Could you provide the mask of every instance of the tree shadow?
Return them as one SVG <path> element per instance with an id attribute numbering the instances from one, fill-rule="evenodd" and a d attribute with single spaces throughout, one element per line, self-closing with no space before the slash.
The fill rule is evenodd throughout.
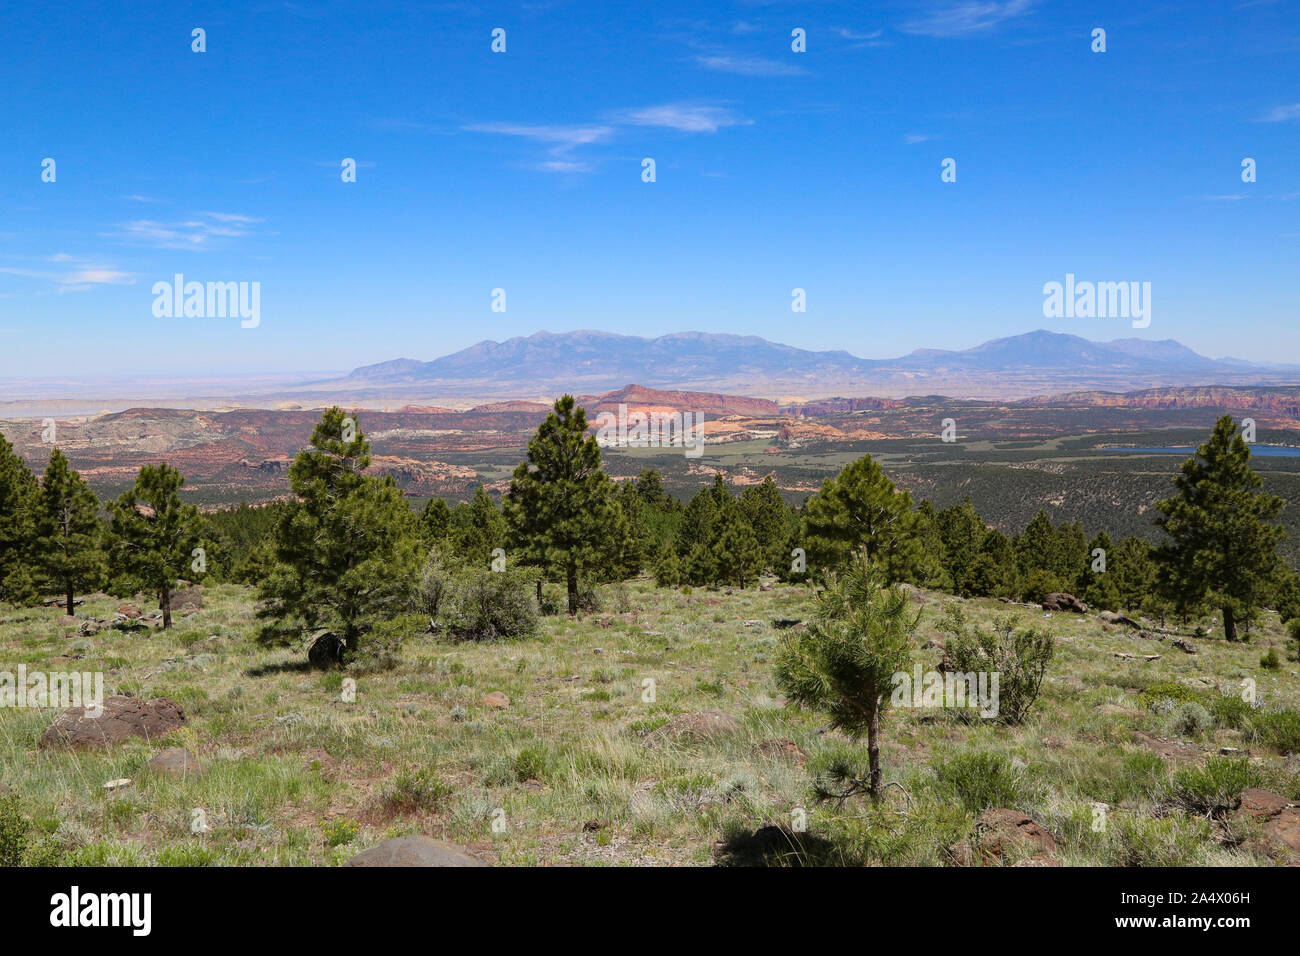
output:
<path id="1" fill-rule="evenodd" d="M 783 826 L 768 825 L 752 832 L 741 830 L 726 835 L 714 854 L 716 865 L 735 867 L 772 867 L 842 866 L 845 862 L 843 855 L 834 842 L 807 832 L 795 832 Z"/>

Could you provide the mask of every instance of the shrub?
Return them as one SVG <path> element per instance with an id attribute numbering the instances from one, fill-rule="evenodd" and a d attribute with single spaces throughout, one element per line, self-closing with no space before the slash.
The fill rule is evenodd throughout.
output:
<path id="1" fill-rule="evenodd" d="M 1281 663 L 1279 656 L 1275 647 L 1270 647 L 1266 653 L 1260 657 L 1260 668 L 1268 670 L 1276 670 L 1280 669 Z"/>
<path id="2" fill-rule="evenodd" d="M 1149 708 L 1156 710 L 1172 710 L 1174 705 L 1186 702 L 1200 702 L 1200 695 L 1188 686 L 1176 682 L 1166 681 L 1152 683 L 1146 687 L 1140 695 L 1143 703 Z"/>
<path id="3" fill-rule="evenodd" d="M 414 602 L 416 609 L 427 616 L 432 628 L 437 621 L 452 578 L 452 571 L 438 549 L 434 548 L 429 553 L 425 560 L 415 587 Z"/>
<path id="4" fill-rule="evenodd" d="M 30 822 L 22 812 L 18 795 L 12 791 L 0 792 L 0 867 L 15 867 L 22 864 L 29 844 L 29 834 Z"/>
<path id="5" fill-rule="evenodd" d="M 1050 634 L 1031 628 L 1016 631 L 1014 618 L 1006 615 L 996 617 L 992 631 L 971 627 L 957 603 L 951 601 L 945 608 L 938 629 L 949 636 L 945 644 L 945 670 L 958 673 L 985 672 L 998 675 L 998 720 L 1012 725 L 1023 721 L 1038 697 L 1046 671 L 1054 652 L 1054 640 Z"/>
<path id="6" fill-rule="evenodd" d="M 991 807 L 1013 807 L 1023 801 L 1023 775 L 1004 754 L 984 751 L 969 751 L 954 755 L 938 764 L 935 769 L 939 790 L 953 797 L 972 813 L 977 814 Z"/>
<path id="7" fill-rule="evenodd" d="M 360 826 L 356 821 L 346 818 L 340 818 L 325 824 L 322 828 L 326 844 L 332 848 L 352 842 L 359 833 Z"/>
<path id="8" fill-rule="evenodd" d="M 1260 783 L 1258 772 L 1250 764 L 1248 758 L 1209 757 L 1204 767 L 1184 767 L 1176 771 L 1164 791 L 1162 804 L 1206 817 L 1222 818 L 1238 806 L 1242 790 Z"/>
<path id="9" fill-rule="evenodd" d="M 538 621 L 538 611 L 531 593 L 535 583 L 529 576 L 517 571 L 494 572 L 486 569 L 468 568 L 462 570 L 453 577 L 441 606 L 441 626 L 450 634 L 460 639 L 487 640 L 525 636 L 535 632 Z"/>
<path id="10" fill-rule="evenodd" d="M 385 808 L 391 812 L 398 813 L 438 809 L 454 791 L 452 787 L 434 774 L 431 768 L 406 767 L 398 773 L 390 790 L 385 793 L 383 800 Z"/>
<path id="11" fill-rule="evenodd" d="M 1239 696 L 1233 695 L 1222 695 L 1214 700 L 1211 705 L 1211 713 L 1217 724 L 1223 727 L 1234 729 L 1240 729 L 1256 712 L 1252 705 Z"/>
<path id="12" fill-rule="evenodd" d="M 1200 862 L 1203 849 L 1213 838 L 1206 820 L 1169 817 L 1155 819 L 1114 815 L 1111 830 L 1112 838 L 1109 842 L 1107 864 L 1115 866 L 1138 867 L 1193 866 Z"/>
<path id="13" fill-rule="evenodd" d="M 1186 701 L 1179 705 L 1172 718 L 1171 725 L 1174 732 L 1186 736 L 1196 736 L 1208 730 L 1213 722 L 1209 712 L 1200 702 Z"/>
<path id="14" fill-rule="evenodd" d="M 1050 572 L 1043 569 L 1035 569 L 1028 575 L 1023 591 L 1024 600 L 1029 603 L 1040 604 L 1048 594 L 1062 591 L 1061 582 Z"/>
<path id="15" fill-rule="evenodd" d="M 514 762 L 514 774 L 517 781 L 522 782 L 532 779 L 544 780 L 548 773 L 552 762 L 550 752 L 543 746 L 530 746 L 522 749 L 516 756 Z"/>
<path id="16" fill-rule="evenodd" d="M 668 550 L 654 567 L 654 575 L 656 584 L 661 587 L 674 587 L 680 585 L 683 579 L 683 572 L 682 563 L 674 551 Z"/>
<path id="17" fill-rule="evenodd" d="M 1250 739 L 1273 747 L 1286 754 L 1300 753 L 1300 712 L 1288 709 L 1278 711 L 1256 712 L 1251 715 L 1247 735 Z"/>
<path id="18" fill-rule="evenodd" d="M 1300 617 L 1291 619 L 1286 622 L 1286 628 L 1289 638 L 1293 641 L 1300 647 Z"/>

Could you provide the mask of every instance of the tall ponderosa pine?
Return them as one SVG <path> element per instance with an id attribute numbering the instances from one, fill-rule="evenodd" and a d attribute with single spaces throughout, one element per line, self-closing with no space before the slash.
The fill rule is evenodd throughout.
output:
<path id="1" fill-rule="evenodd" d="M 1262 480 L 1249 465 L 1250 451 L 1229 415 L 1219 418 L 1207 442 L 1199 446 L 1196 456 L 1186 461 L 1175 481 L 1177 495 L 1154 504 L 1160 513 L 1155 522 L 1170 539 L 1157 550 L 1162 584 L 1178 606 L 1187 607 L 1203 601 L 1221 612 L 1226 640 L 1237 640 L 1237 621 L 1259 607 L 1276 575 L 1278 559 L 1275 549 L 1285 532 L 1272 523 L 1284 506 L 1282 498 L 1260 491 Z"/>
<path id="2" fill-rule="evenodd" d="M 492 551 L 506 546 L 507 525 L 502 511 L 481 484 L 476 490 L 471 503 L 458 505 L 451 514 L 448 534 L 451 554 L 455 561 L 478 568 L 488 567 L 493 557 Z"/>
<path id="3" fill-rule="evenodd" d="M 113 561 L 120 570 L 139 579 L 158 594 L 164 629 L 171 626 L 171 593 L 180 577 L 188 572 L 194 559 L 193 552 L 200 545 L 203 523 L 197 508 L 183 503 L 179 494 L 185 478 L 166 463 L 158 465 L 145 465 L 140 469 L 134 486 L 112 504 L 111 544 Z"/>
<path id="4" fill-rule="evenodd" d="M 419 529 L 423 545 L 426 550 L 434 546 L 434 544 L 446 538 L 450 530 L 451 518 L 451 510 L 444 499 L 440 497 L 433 497 L 427 502 L 419 517 Z"/>
<path id="5" fill-rule="evenodd" d="M 910 494 L 898 490 L 879 465 L 868 455 L 845 467 L 837 476 L 824 482 L 821 491 L 808 500 L 804 514 L 804 527 L 810 564 L 820 568 L 832 568 L 845 562 L 852 553 L 862 550 L 870 564 L 881 569 L 889 581 L 906 581 L 914 576 L 921 563 L 920 544 Z"/>
<path id="6" fill-rule="evenodd" d="M 290 470 L 290 486 L 297 499 L 280 519 L 275 536 L 275 568 L 262 585 L 261 596 L 267 602 L 258 615 L 268 621 L 258 638 L 265 644 L 288 644 L 325 628 L 337 639 L 329 656 L 340 663 L 356 652 L 362 638 L 377 624 L 403 611 L 408 605 L 419 567 L 419 542 L 416 517 L 391 478 L 363 475 L 370 462 L 370 446 L 356 422 L 336 406 L 327 409 L 311 434 L 310 447 L 298 453 Z"/>
<path id="7" fill-rule="evenodd" d="M 713 558 L 713 566 L 717 581 L 734 584 L 744 588 L 756 578 L 765 563 L 763 551 L 746 515 L 734 499 L 728 498 L 718 511 L 714 525 L 714 538 L 710 547 Z"/>
<path id="8" fill-rule="evenodd" d="M 75 595 L 78 590 L 88 591 L 98 586 L 106 571 L 102 543 L 102 529 L 98 514 L 97 498 L 83 479 L 70 465 L 61 450 L 54 448 L 40 486 L 35 506 L 36 555 L 43 578 L 58 593 L 65 597 L 67 615 L 74 615 Z"/>
<path id="9" fill-rule="evenodd" d="M 797 524 L 797 516 L 785 503 L 770 474 L 758 485 L 751 485 L 742 492 L 739 501 L 740 508 L 749 522 L 763 555 L 763 568 L 774 569 L 789 563 L 789 551 L 785 546 L 790 534 L 792 526 Z"/>
<path id="10" fill-rule="evenodd" d="M 32 603 L 39 599 L 32 567 L 34 530 L 33 523 L 33 508 L 38 489 L 37 481 L 20 456 L 15 453 L 11 444 L 0 434 L 0 600 L 21 604 Z"/>
<path id="11" fill-rule="evenodd" d="M 577 614 L 580 582 L 596 575 L 619 549 L 613 482 L 602 469 L 600 449 L 594 436 L 589 435 L 585 411 L 577 406 L 571 395 L 561 397 L 528 444 L 527 459 L 516 467 L 504 505 L 509 527 L 525 564 L 540 567 L 545 575 L 557 577 L 565 583 L 569 614 Z"/>

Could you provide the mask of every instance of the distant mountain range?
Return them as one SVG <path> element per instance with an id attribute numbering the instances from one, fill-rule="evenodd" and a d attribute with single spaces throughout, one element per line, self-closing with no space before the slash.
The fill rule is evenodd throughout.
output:
<path id="1" fill-rule="evenodd" d="M 1040 330 L 993 340 L 965 350 L 921 349 L 896 359 L 860 359 L 845 351 L 810 351 L 755 337 L 683 331 L 650 339 L 598 331 L 542 332 L 501 342 L 486 341 L 429 362 L 403 358 L 355 369 L 345 379 L 320 384 L 364 393 L 447 395 L 529 395 L 608 390 L 632 381 L 656 388 L 709 390 L 771 397 L 849 395 L 896 396 L 932 394 L 977 398 L 1014 398 L 1083 390 L 1127 390 L 1186 385 L 1272 385 L 1300 383 L 1300 366 L 1254 364 L 1235 359 L 1208 359 L 1174 340 L 1119 339 L 1098 343 L 1074 335 Z"/>

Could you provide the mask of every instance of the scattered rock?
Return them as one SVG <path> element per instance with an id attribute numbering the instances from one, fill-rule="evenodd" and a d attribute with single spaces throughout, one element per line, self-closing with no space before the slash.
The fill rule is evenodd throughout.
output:
<path id="1" fill-rule="evenodd" d="M 1136 629 L 1140 629 L 1141 625 L 1136 621 L 1116 612 L 1110 611 L 1101 611 L 1098 616 L 1104 623 L 1111 624 L 1121 624 Z"/>
<path id="2" fill-rule="evenodd" d="M 493 691 L 480 698 L 478 702 L 481 706 L 484 706 L 501 709 L 508 708 L 511 702 L 509 697 L 505 693 L 498 691 Z"/>
<path id="3" fill-rule="evenodd" d="M 1029 857 L 1018 865 L 1039 866 L 1060 865 L 1047 861 L 1055 858 L 1056 840 L 1052 833 L 1021 812 L 1003 808 L 990 808 L 981 813 L 977 821 L 975 851 L 968 841 L 953 845 L 949 851 L 960 865 L 994 865 L 1004 862 L 1004 856 L 1011 855 L 1016 849 L 1032 851 Z"/>
<path id="4" fill-rule="evenodd" d="M 736 732 L 741 726 L 735 717 L 723 711 L 715 709 L 678 715 L 646 736 L 643 742 L 647 747 L 655 748 L 668 740 L 705 739 Z"/>
<path id="5" fill-rule="evenodd" d="M 1139 730 L 1133 732 L 1133 743 L 1167 760 L 1180 760 L 1199 759 L 1202 755 L 1202 751 L 1197 747 L 1189 743 L 1178 741 L 1173 741 L 1157 737 L 1144 731 Z"/>
<path id="6" fill-rule="evenodd" d="M 197 774 L 202 772 L 202 766 L 196 757 L 182 747 L 171 747 L 163 750 L 148 761 L 146 766 L 155 773 L 183 777 L 189 774 Z"/>
<path id="7" fill-rule="evenodd" d="M 117 609 L 117 613 L 130 620 L 137 620 L 143 616 L 143 611 L 135 604 L 121 604 Z"/>
<path id="8" fill-rule="evenodd" d="M 191 613 L 202 609 L 202 585 L 193 585 L 192 586 L 175 590 L 170 594 L 170 605 L 173 613 Z"/>
<path id="9" fill-rule="evenodd" d="M 1171 642 L 1171 646 L 1177 648 L 1190 655 L 1198 653 L 1196 647 L 1190 642 L 1182 638 L 1177 638 Z"/>
<path id="10" fill-rule="evenodd" d="M 1115 652 L 1114 657 L 1124 660 L 1137 660 L 1140 656 L 1132 654 L 1119 652 Z M 1162 655 L 1156 654 L 1150 655 L 1141 655 L 1141 659 L 1147 662 L 1152 662 L 1160 659 Z"/>
<path id="11" fill-rule="evenodd" d="M 93 636 L 103 629 L 103 621 L 96 619 L 86 619 L 81 622 L 77 632 L 79 636 L 86 637 Z"/>
<path id="12" fill-rule="evenodd" d="M 83 707 L 72 708 L 61 713 L 39 739 L 38 746 L 44 748 L 60 745 L 73 747 L 92 746 L 107 746 L 134 737 L 149 739 L 162 737 L 176 730 L 184 724 L 185 719 L 183 711 L 176 703 L 166 698 L 159 698 L 147 701 L 123 696 L 110 696 L 103 703 L 103 713 L 97 717 L 88 715 Z"/>
<path id="13" fill-rule="evenodd" d="M 757 744 L 755 750 L 760 753 L 775 757 L 788 759 L 802 766 L 806 763 L 809 755 L 793 741 L 787 738 L 770 738 Z"/>
<path id="14" fill-rule="evenodd" d="M 1290 864 L 1300 863 L 1300 810 L 1295 803 L 1276 793 L 1258 788 L 1248 788 L 1242 792 L 1240 805 L 1237 811 L 1238 818 L 1250 818 L 1262 824 L 1260 841 L 1253 841 L 1249 848 L 1269 855 L 1282 854 Z"/>
<path id="15" fill-rule="evenodd" d="M 327 631 L 313 634 L 313 641 L 308 652 L 309 663 L 314 667 L 320 669 L 330 669 L 342 667 L 344 663 L 345 643 L 339 636 Z"/>
<path id="16" fill-rule="evenodd" d="M 101 786 L 107 792 L 113 792 L 128 787 L 132 784 L 132 780 L 128 778 L 121 778 L 106 782 Z"/>
<path id="17" fill-rule="evenodd" d="M 1047 611 L 1058 611 L 1076 613 L 1087 613 L 1088 606 L 1071 594 L 1054 592 L 1046 596 L 1042 603 L 1042 608 Z"/>
<path id="18" fill-rule="evenodd" d="M 386 840 L 367 850 L 352 857 L 343 865 L 351 867 L 482 867 L 490 865 L 466 848 L 452 843 L 423 836 L 408 836 Z"/>

